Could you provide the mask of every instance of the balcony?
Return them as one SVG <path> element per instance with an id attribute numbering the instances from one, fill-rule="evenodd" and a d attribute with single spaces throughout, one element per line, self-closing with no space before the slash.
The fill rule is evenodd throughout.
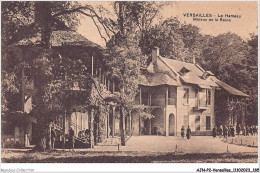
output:
<path id="1" fill-rule="evenodd" d="M 151 106 L 165 106 L 165 99 L 152 99 L 151 102 Z"/>
<path id="2" fill-rule="evenodd" d="M 151 101 L 151 105 L 150 104 L 150 100 L 148 99 L 142 99 L 141 101 L 143 102 L 141 104 L 145 106 L 161 106 L 165 106 L 165 100 L 164 98 L 160 98 L 158 99 L 152 99 Z M 176 98 L 169 98 L 168 101 L 168 105 L 176 105 Z M 141 99 L 137 99 L 136 97 L 135 101 L 135 105 L 140 105 L 140 100 Z"/>
<path id="3" fill-rule="evenodd" d="M 206 110 L 208 107 L 207 103 L 206 98 L 199 98 L 201 99 L 197 99 L 194 107 L 195 110 Z"/>

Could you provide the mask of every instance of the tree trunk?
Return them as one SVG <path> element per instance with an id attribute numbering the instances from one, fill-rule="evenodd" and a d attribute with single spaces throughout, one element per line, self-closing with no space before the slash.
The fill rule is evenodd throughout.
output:
<path id="1" fill-rule="evenodd" d="M 94 145 L 98 145 L 96 144 L 100 141 L 98 141 L 99 133 L 99 117 L 98 113 L 94 115 Z"/>
<path id="2" fill-rule="evenodd" d="M 119 4 L 119 16 L 118 21 L 119 19 L 119 23 L 120 29 L 119 27 L 121 34 L 121 36 L 124 36 L 124 15 L 123 17 L 124 11 L 123 13 L 124 9 L 124 3 L 126 2 L 118 2 Z"/>
<path id="3" fill-rule="evenodd" d="M 49 124 L 48 127 L 46 138 L 46 143 L 47 141 L 46 146 L 47 144 L 46 149 L 48 150 L 52 150 L 51 139 L 51 124 Z"/>
<path id="4" fill-rule="evenodd" d="M 41 41 L 43 45 L 43 47 L 47 49 L 51 47 L 50 40 L 51 35 L 52 31 L 52 24 L 51 7 L 51 2 L 45 1 L 37 1 L 39 2 L 35 2 L 35 20 L 36 26 L 38 26 L 40 30 L 41 36 Z"/>
<path id="5" fill-rule="evenodd" d="M 126 141 L 125 136 L 125 112 L 123 107 L 121 105 L 120 108 L 120 129 L 121 143 L 122 146 L 125 146 L 125 139 Z"/>
<path id="6" fill-rule="evenodd" d="M 50 38 L 52 31 L 52 25 L 51 6 L 51 2 L 43 1 L 35 1 L 35 14 L 34 12 L 35 18 L 35 26 L 38 28 L 41 35 L 41 41 L 44 48 L 48 49 L 51 47 L 50 42 Z M 49 122 L 50 122 L 49 115 L 47 115 L 41 111 L 42 100 L 44 93 L 43 89 L 42 88 L 42 84 L 37 84 L 37 78 L 36 80 L 36 87 L 38 90 L 38 92 L 35 97 L 38 103 L 37 105 L 38 113 L 40 115 L 37 116 L 38 120 L 38 129 L 39 131 L 37 139 L 37 143 L 35 148 L 40 151 L 45 151 L 45 149 L 52 149 L 51 142 L 51 128 Z"/>
<path id="7" fill-rule="evenodd" d="M 89 138 L 90 142 L 89 140 L 90 146 L 90 148 L 93 148 L 94 146 L 94 137 L 93 132 L 94 128 L 93 124 L 94 120 L 94 111 L 92 108 L 90 111 L 89 118 L 89 122 L 90 136 L 90 140 Z"/>
<path id="8" fill-rule="evenodd" d="M 46 125 L 43 123 L 39 121 L 42 119 L 38 119 L 37 128 L 37 134 L 36 145 L 34 149 L 38 151 L 45 151 L 46 149 L 46 142 L 47 144 L 46 137 Z"/>

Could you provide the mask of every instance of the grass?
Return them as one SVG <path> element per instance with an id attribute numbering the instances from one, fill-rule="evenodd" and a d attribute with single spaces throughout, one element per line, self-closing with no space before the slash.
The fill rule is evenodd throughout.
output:
<path id="1" fill-rule="evenodd" d="M 240 145 L 252 147 L 258 147 L 258 136 L 241 136 L 237 137 L 237 136 L 235 137 L 228 137 L 227 140 L 228 141 L 224 140 L 227 142 L 231 144 Z"/>
<path id="2" fill-rule="evenodd" d="M 36 152 L 28 150 L 29 151 L 9 151 L 5 150 L 7 151 L 2 152 L 2 163 L 152 163 L 156 162 L 171 163 L 257 163 L 257 159 L 258 157 L 257 153 L 213 153 L 209 154 L 203 153 L 173 153 L 175 152 L 167 153 L 139 152 L 113 151 L 108 152 L 90 151 L 73 151 L 63 150 L 47 152 Z"/>

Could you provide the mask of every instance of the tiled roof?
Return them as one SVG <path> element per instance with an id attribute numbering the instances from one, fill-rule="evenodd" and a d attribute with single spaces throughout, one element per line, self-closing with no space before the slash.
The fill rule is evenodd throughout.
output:
<path id="1" fill-rule="evenodd" d="M 205 79 L 202 79 L 202 76 L 204 72 L 201 68 L 196 65 L 192 63 L 189 63 L 176 60 L 165 58 L 160 57 L 159 59 L 160 59 L 164 62 L 171 68 L 178 73 L 180 72 L 183 67 L 184 67 L 189 70 L 189 72 L 182 76 L 181 74 L 180 76 L 181 80 L 185 83 L 194 84 L 200 85 L 211 86 L 217 87 L 218 85 L 209 78 Z"/>
<path id="2" fill-rule="evenodd" d="M 97 44 L 92 42 L 80 34 L 75 31 L 71 30 L 60 30 L 56 31 L 53 31 L 51 35 L 50 41 L 52 46 L 58 47 L 63 46 L 74 46 L 91 47 L 96 47 L 102 49 L 102 47 L 101 46 Z M 27 45 L 40 43 L 41 38 L 39 33 L 36 36 L 24 39 L 18 42 L 18 45 Z"/>
<path id="3" fill-rule="evenodd" d="M 245 97 L 249 97 L 248 95 L 244 93 L 229 85 L 221 81 L 215 77 L 212 77 L 212 78 L 219 86 L 219 87 L 223 89 L 230 94 L 233 95 Z"/>
<path id="4" fill-rule="evenodd" d="M 139 82 L 140 85 L 148 86 L 152 86 L 167 85 L 176 86 L 180 86 L 180 82 L 179 84 L 174 78 L 169 75 L 165 73 L 148 73 L 150 74 L 143 75 L 140 77 Z"/>
<path id="5" fill-rule="evenodd" d="M 188 84 L 193 84 L 197 85 L 202 88 L 220 87 L 230 94 L 245 97 L 249 97 L 248 95 L 238 90 L 219 80 L 214 76 L 209 76 L 208 78 L 204 79 L 203 80 L 202 76 L 205 71 L 199 65 L 191 63 L 184 62 L 176 60 L 165 58 L 159 56 L 157 60 L 157 70 L 158 71 L 154 70 L 153 62 L 152 64 L 151 62 L 147 68 L 148 74 L 147 74 L 140 79 L 140 85 L 153 86 L 166 84 L 168 85 L 179 86 L 181 85 L 179 81 L 182 80 L 181 81 Z M 179 72 L 185 67 L 189 72 L 183 75 Z M 211 72 L 207 72 L 211 75 L 215 75 Z M 180 80 L 178 78 L 176 75 L 177 73 L 180 79 Z"/>

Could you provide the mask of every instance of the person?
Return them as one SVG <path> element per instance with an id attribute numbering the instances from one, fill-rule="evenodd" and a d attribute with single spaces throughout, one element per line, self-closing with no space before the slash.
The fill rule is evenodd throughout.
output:
<path id="1" fill-rule="evenodd" d="M 51 146 L 54 151 L 55 148 L 55 143 L 56 137 L 56 133 L 53 127 L 51 129 Z"/>
<path id="2" fill-rule="evenodd" d="M 218 127 L 214 126 L 213 131 L 213 138 L 216 138 L 217 134 L 217 128 Z"/>
<path id="3" fill-rule="evenodd" d="M 184 135 L 185 131 L 184 126 L 182 126 L 181 131 L 181 135 L 184 140 Z"/>
<path id="4" fill-rule="evenodd" d="M 189 125 L 186 132 L 186 136 L 188 140 L 191 138 L 191 130 Z"/>
<path id="5" fill-rule="evenodd" d="M 253 136 L 253 131 L 252 124 L 249 129 L 249 133 Z"/>
<path id="6" fill-rule="evenodd" d="M 85 141 L 88 143 L 90 143 L 89 139 L 90 141 L 90 135 L 89 137 L 90 133 L 90 131 L 91 130 L 87 129 L 85 131 Z"/>
<path id="7" fill-rule="evenodd" d="M 70 128 L 69 133 L 69 141 L 68 139 L 70 149 L 74 149 L 74 145 L 75 141 L 74 132 L 72 128 Z"/>
<path id="8" fill-rule="evenodd" d="M 246 131 L 245 126 L 244 124 L 241 129 L 242 131 L 242 135 L 245 136 L 246 134 L 245 129 Z"/>
<path id="9" fill-rule="evenodd" d="M 227 141 L 228 129 L 226 125 L 224 125 L 223 128 L 223 137 L 224 135 L 223 140 L 223 142 L 225 138 Z"/>
<path id="10" fill-rule="evenodd" d="M 228 137 L 232 136 L 231 135 L 231 126 L 227 126 L 228 130 Z"/>
<path id="11" fill-rule="evenodd" d="M 223 128 L 221 124 L 218 131 L 219 131 L 219 138 L 223 137 L 222 136 L 223 130 Z"/>
<path id="12" fill-rule="evenodd" d="M 249 130 L 250 130 L 248 125 L 246 125 L 246 136 L 249 136 Z"/>
<path id="13" fill-rule="evenodd" d="M 257 126 L 253 125 L 253 135 L 256 135 L 256 127 Z"/>
<path id="14" fill-rule="evenodd" d="M 239 137 L 241 129 L 241 128 L 239 124 L 237 124 L 236 129 L 237 134 Z"/>
<path id="15" fill-rule="evenodd" d="M 234 137 L 235 135 L 235 131 L 234 126 L 231 126 L 230 132 L 231 130 L 231 136 Z"/>

